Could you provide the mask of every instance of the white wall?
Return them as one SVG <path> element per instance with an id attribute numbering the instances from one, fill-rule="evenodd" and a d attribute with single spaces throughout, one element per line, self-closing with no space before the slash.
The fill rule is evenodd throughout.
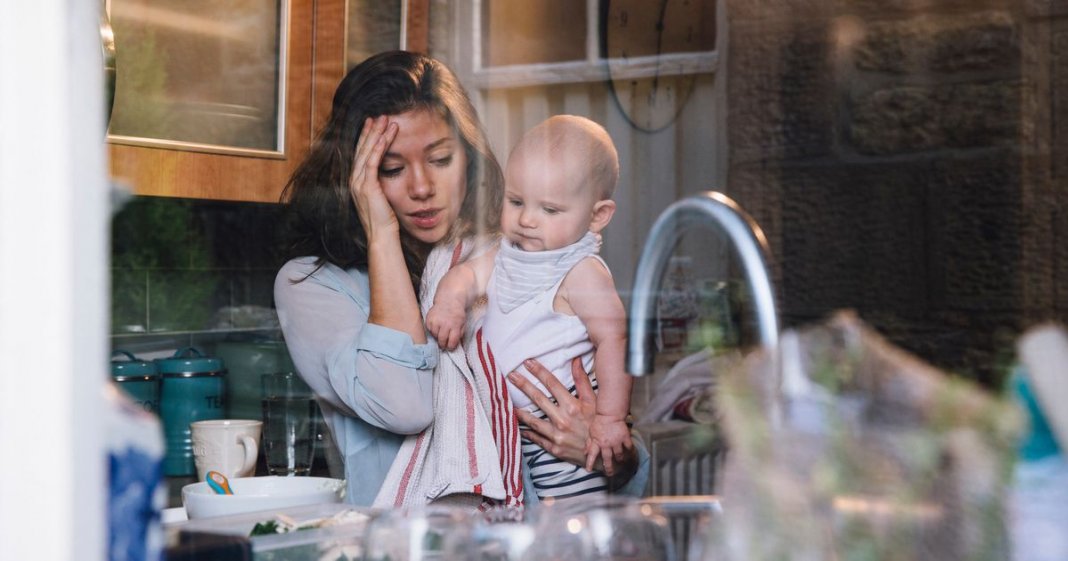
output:
<path id="1" fill-rule="evenodd" d="M 5 3 L 5 14 L 0 20 L 0 459 L 0 560 L 96 561 L 105 557 L 104 457 L 101 418 L 101 390 L 106 377 L 107 352 L 106 201 L 101 48 L 98 27 L 98 2 L 91 0 L 36 0 Z"/>

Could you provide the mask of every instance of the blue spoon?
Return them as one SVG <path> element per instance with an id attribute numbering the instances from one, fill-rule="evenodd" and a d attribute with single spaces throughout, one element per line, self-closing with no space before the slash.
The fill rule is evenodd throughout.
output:
<path id="1" fill-rule="evenodd" d="M 233 495 L 233 494 L 226 476 L 216 471 L 209 471 L 206 475 L 206 482 L 217 494 L 226 495 Z"/>

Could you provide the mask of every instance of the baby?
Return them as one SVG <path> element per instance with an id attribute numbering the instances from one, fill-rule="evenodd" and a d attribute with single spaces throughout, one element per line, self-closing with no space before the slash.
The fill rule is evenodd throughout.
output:
<path id="1" fill-rule="evenodd" d="M 525 133 L 512 151 L 505 171 L 506 189 L 501 218 L 502 241 L 496 249 L 454 267 L 440 282 L 425 323 L 443 349 L 453 349 L 461 342 L 467 309 L 485 294 L 489 302 L 482 331 L 502 372 L 519 372 L 549 396 L 549 392 L 522 366 L 523 360 L 534 357 L 574 392 L 571 361 L 580 356 L 587 373 L 596 365 L 596 416 L 590 428 L 585 470 L 554 457 L 531 441 L 523 438 L 523 454 L 539 497 L 560 497 L 606 491 L 607 478 L 591 472 L 598 456 L 602 456 L 605 474 L 613 474 L 612 457 L 632 445 L 625 418 L 628 414 L 632 380 L 623 367 L 626 340 L 625 311 L 606 265 L 598 255 L 602 232 L 616 209 L 611 197 L 619 176 L 618 156 L 610 137 L 601 126 L 580 116 L 553 116 Z M 509 393 L 514 404 L 546 418 L 530 399 L 510 384 Z"/>

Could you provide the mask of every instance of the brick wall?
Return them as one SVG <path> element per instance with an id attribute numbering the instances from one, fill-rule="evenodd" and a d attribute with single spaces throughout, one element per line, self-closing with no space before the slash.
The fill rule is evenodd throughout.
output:
<path id="1" fill-rule="evenodd" d="M 1068 319 L 1068 260 L 1065 215 L 1058 207 L 1065 193 L 1067 83 L 1065 2 L 1032 2 L 1026 6 L 1011 0 L 728 0 L 729 36 L 728 73 L 730 191 L 765 227 L 772 246 L 785 326 L 818 320 L 836 308 L 852 308 L 895 341 L 937 365 L 996 385 L 1012 352 L 1011 343 L 1023 328 L 1043 319 Z"/>

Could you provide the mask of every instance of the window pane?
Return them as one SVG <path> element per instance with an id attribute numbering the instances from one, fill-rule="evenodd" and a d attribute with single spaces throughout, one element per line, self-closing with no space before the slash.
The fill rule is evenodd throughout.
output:
<path id="1" fill-rule="evenodd" d="M 628 58 L 673 53 L 715 51 L 716 13 L 716 0 L 667 0 L 663 2 L 651 2 L 647 0 L 603 0 L 601 6 L 603 20 L 602 31 L 605 35 L 602 55 Z"/>
<path id="2" fill-rule="evenodd" d="M 279 49 L 280 3 L 276 0 L 248 0 L 229 2 L 208 0 L 112 0 L 111 18 L 115 36 L 117 72 L 115 102 L 110 131 L 114 135 L 270 150 L 278 150 Z"/>
<path id="3" fill-rule="evenodd" d="M 586 56 L 586 3 L 574 0 L 491 0 L 483 3 L 482 15 L 483 33 L 483 66 L 495 66 L 584 60 Z"/>

